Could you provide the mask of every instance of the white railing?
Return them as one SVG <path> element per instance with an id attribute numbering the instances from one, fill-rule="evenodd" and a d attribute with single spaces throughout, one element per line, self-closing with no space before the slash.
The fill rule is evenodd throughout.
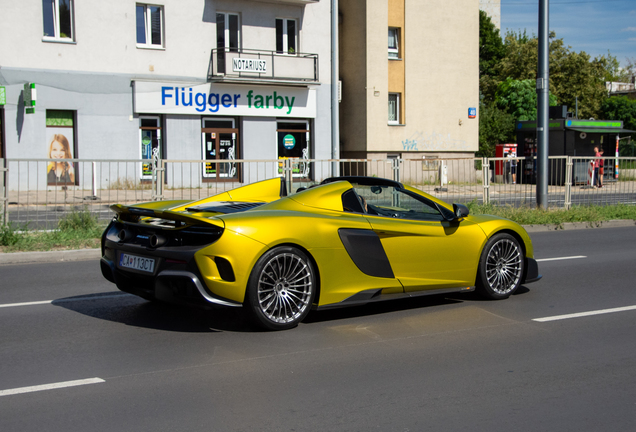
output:
<path id="1" fill-rule="evenodd" d="M 60 160 L 53 173 L 50 159 L 0 159 L 0 213 L 3 223 L 12 222 L 19 226 L 41 229 L 56 227 L 59 219 L 74 209 L 88 209 L 104 221 L 112 217 L 109 206 L 115 203 L 130 203 L 159 200 L 199 200 L 247 184 L 278 176 L 286 179 L 288 193 L 293 193 L 300 187 L 307 187 L 334 175 L 373 176 L 396 180 L 449 202 L 467 203 L 472 202 L 517 206 L 536 206 L 535 158 L 513 158 L 393 159 L 357 159 L 335 160 L 296 159 L 276 160 L 227 160 L 210 162 L 205 160 Z M 574 205 L 636 203 L 636 157 L 604 158 L 603 188 L 594 187 L 594 157 L 549 157 L 548 203 L 550 207 L 568 208 Z"/>

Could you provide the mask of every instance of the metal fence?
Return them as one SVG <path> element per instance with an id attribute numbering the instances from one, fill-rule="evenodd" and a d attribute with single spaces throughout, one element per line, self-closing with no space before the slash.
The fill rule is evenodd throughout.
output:
<path id="1" fill-rule="evenodd" d="M 0 211 L 2 222 L 32 229 L 52 229 L 57 227 L 58 221 L 70 212 L 85 209 L 97 215 L 100 220 L 109 220 L 112 216 L 109 206 L 115 203 L 131 203 L 158 200 L 197 200 L 244 185 L 278 176 L 285 178 L 289 192 L 318 183 L 334 175 L 363 175 L 394 179 L 451 203 L 492 203 L 497 205 L 536 206 L 536 158 L 513 158 L 401 159 L 371 160 L 321 160 L 299 159 L 210 161 L 206 160 L 58 160 L 54 165 L 50 159 L 0 159 Z M 604 158 L 602 187 L 596 187 L 595 157 L 550 157 L 549 170 L 548 203 L 550 207 L 568 208 L 574 205 L 636 204 L 636 157 Z"/>

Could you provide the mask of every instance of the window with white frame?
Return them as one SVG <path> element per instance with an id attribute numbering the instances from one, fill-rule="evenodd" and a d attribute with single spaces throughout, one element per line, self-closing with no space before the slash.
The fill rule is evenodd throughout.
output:
<path id="1" fill-rule="evenodd" d="M 73 3 L 73 0 L 42 0 L 43 14 L 43 40 L 69 41 L 74 41 Z"/>
<path id="2" fill-rule="evenodd" d="M 143 48 L 164 48 L 164 42 L 163 6 L 143 4 L 136 4 L 136 30 L 137 46 Z"/>
<path id="3" fill-rule="evenodd" d="M 400 106 L 400 93 L 389 93 L 388 98 L 388 124 L 400 124 L 400 114 L 399 110 Z"/>
<path id="4" fill-rule="evenodd" d="M 220 73 L 226 73 L 225 52 L 238 52 L 240 47 L 240 22 L 239 15 L 235 13 L 216 12 L 216 19 L 217 45 L 217 71 Z"/>
<path id="5" fill-rule="evenodd" d="M 294 19 L 280 19 L 276 19 L 276 51 L 279 53 L 295 54 L 297 51 L 297 21 Z"/>
<path id="6" fill-rule="evenodd" d="M 388 57 L 391 59 L 399 59 L 399 49 L 400 29 L 393 27 L 389 27 L 388 32 Z"/>

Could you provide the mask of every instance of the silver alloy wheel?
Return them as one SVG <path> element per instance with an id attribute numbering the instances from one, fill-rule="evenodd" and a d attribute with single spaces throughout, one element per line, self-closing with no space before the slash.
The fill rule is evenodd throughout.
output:
<path id="1" fill-rule="evenodd" d="M 502 238 L 493 244 L 488 253 L 486 261 L 486 276 L 489 287 L 496 293 L 502 295 L 506 295 L 513 291 L 518 284 L 522 276 L 523 269 L 522 254 L 519 245 L 515 242 L 507 238 Z"/>
<path id="2" fill-rule="evenodd" d="M 273 322 L 281 324 L 293 323 L 306 311 L 310 304 L 313 286 L 311 268 L 301 257 L 293 253 L 280 253 L 271 258 L 264 266 L 259 275 L 257 290 L 258 305 L 263 315 Z"/>

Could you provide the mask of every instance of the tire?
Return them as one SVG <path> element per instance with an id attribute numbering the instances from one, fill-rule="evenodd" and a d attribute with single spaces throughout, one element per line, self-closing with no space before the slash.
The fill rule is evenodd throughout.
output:
<path id="1" fill-rule="evenodd" d="M 477 291 L 483 296 L 492 299 L 506 299 L 516 291 L 520 285 L 524 273 L 525 259 L 524 253 L 517 239 L 511 235 L 503 233 L 495 235 L 489 239 L 481 255 L 478 269 L 477 282 Z"/>
<path id="2" fill-rule="evenodd" d="M 297 326 L 309 313 L 316 291 L 316 279 L 314 267 L 310 259 L 300 250 L 294 247 L 280 246 L 265 253 L 256 263 L 249 278 L 246 295 L 246 308 L 257 325 L 270 330 L 286 330 Z"/>

